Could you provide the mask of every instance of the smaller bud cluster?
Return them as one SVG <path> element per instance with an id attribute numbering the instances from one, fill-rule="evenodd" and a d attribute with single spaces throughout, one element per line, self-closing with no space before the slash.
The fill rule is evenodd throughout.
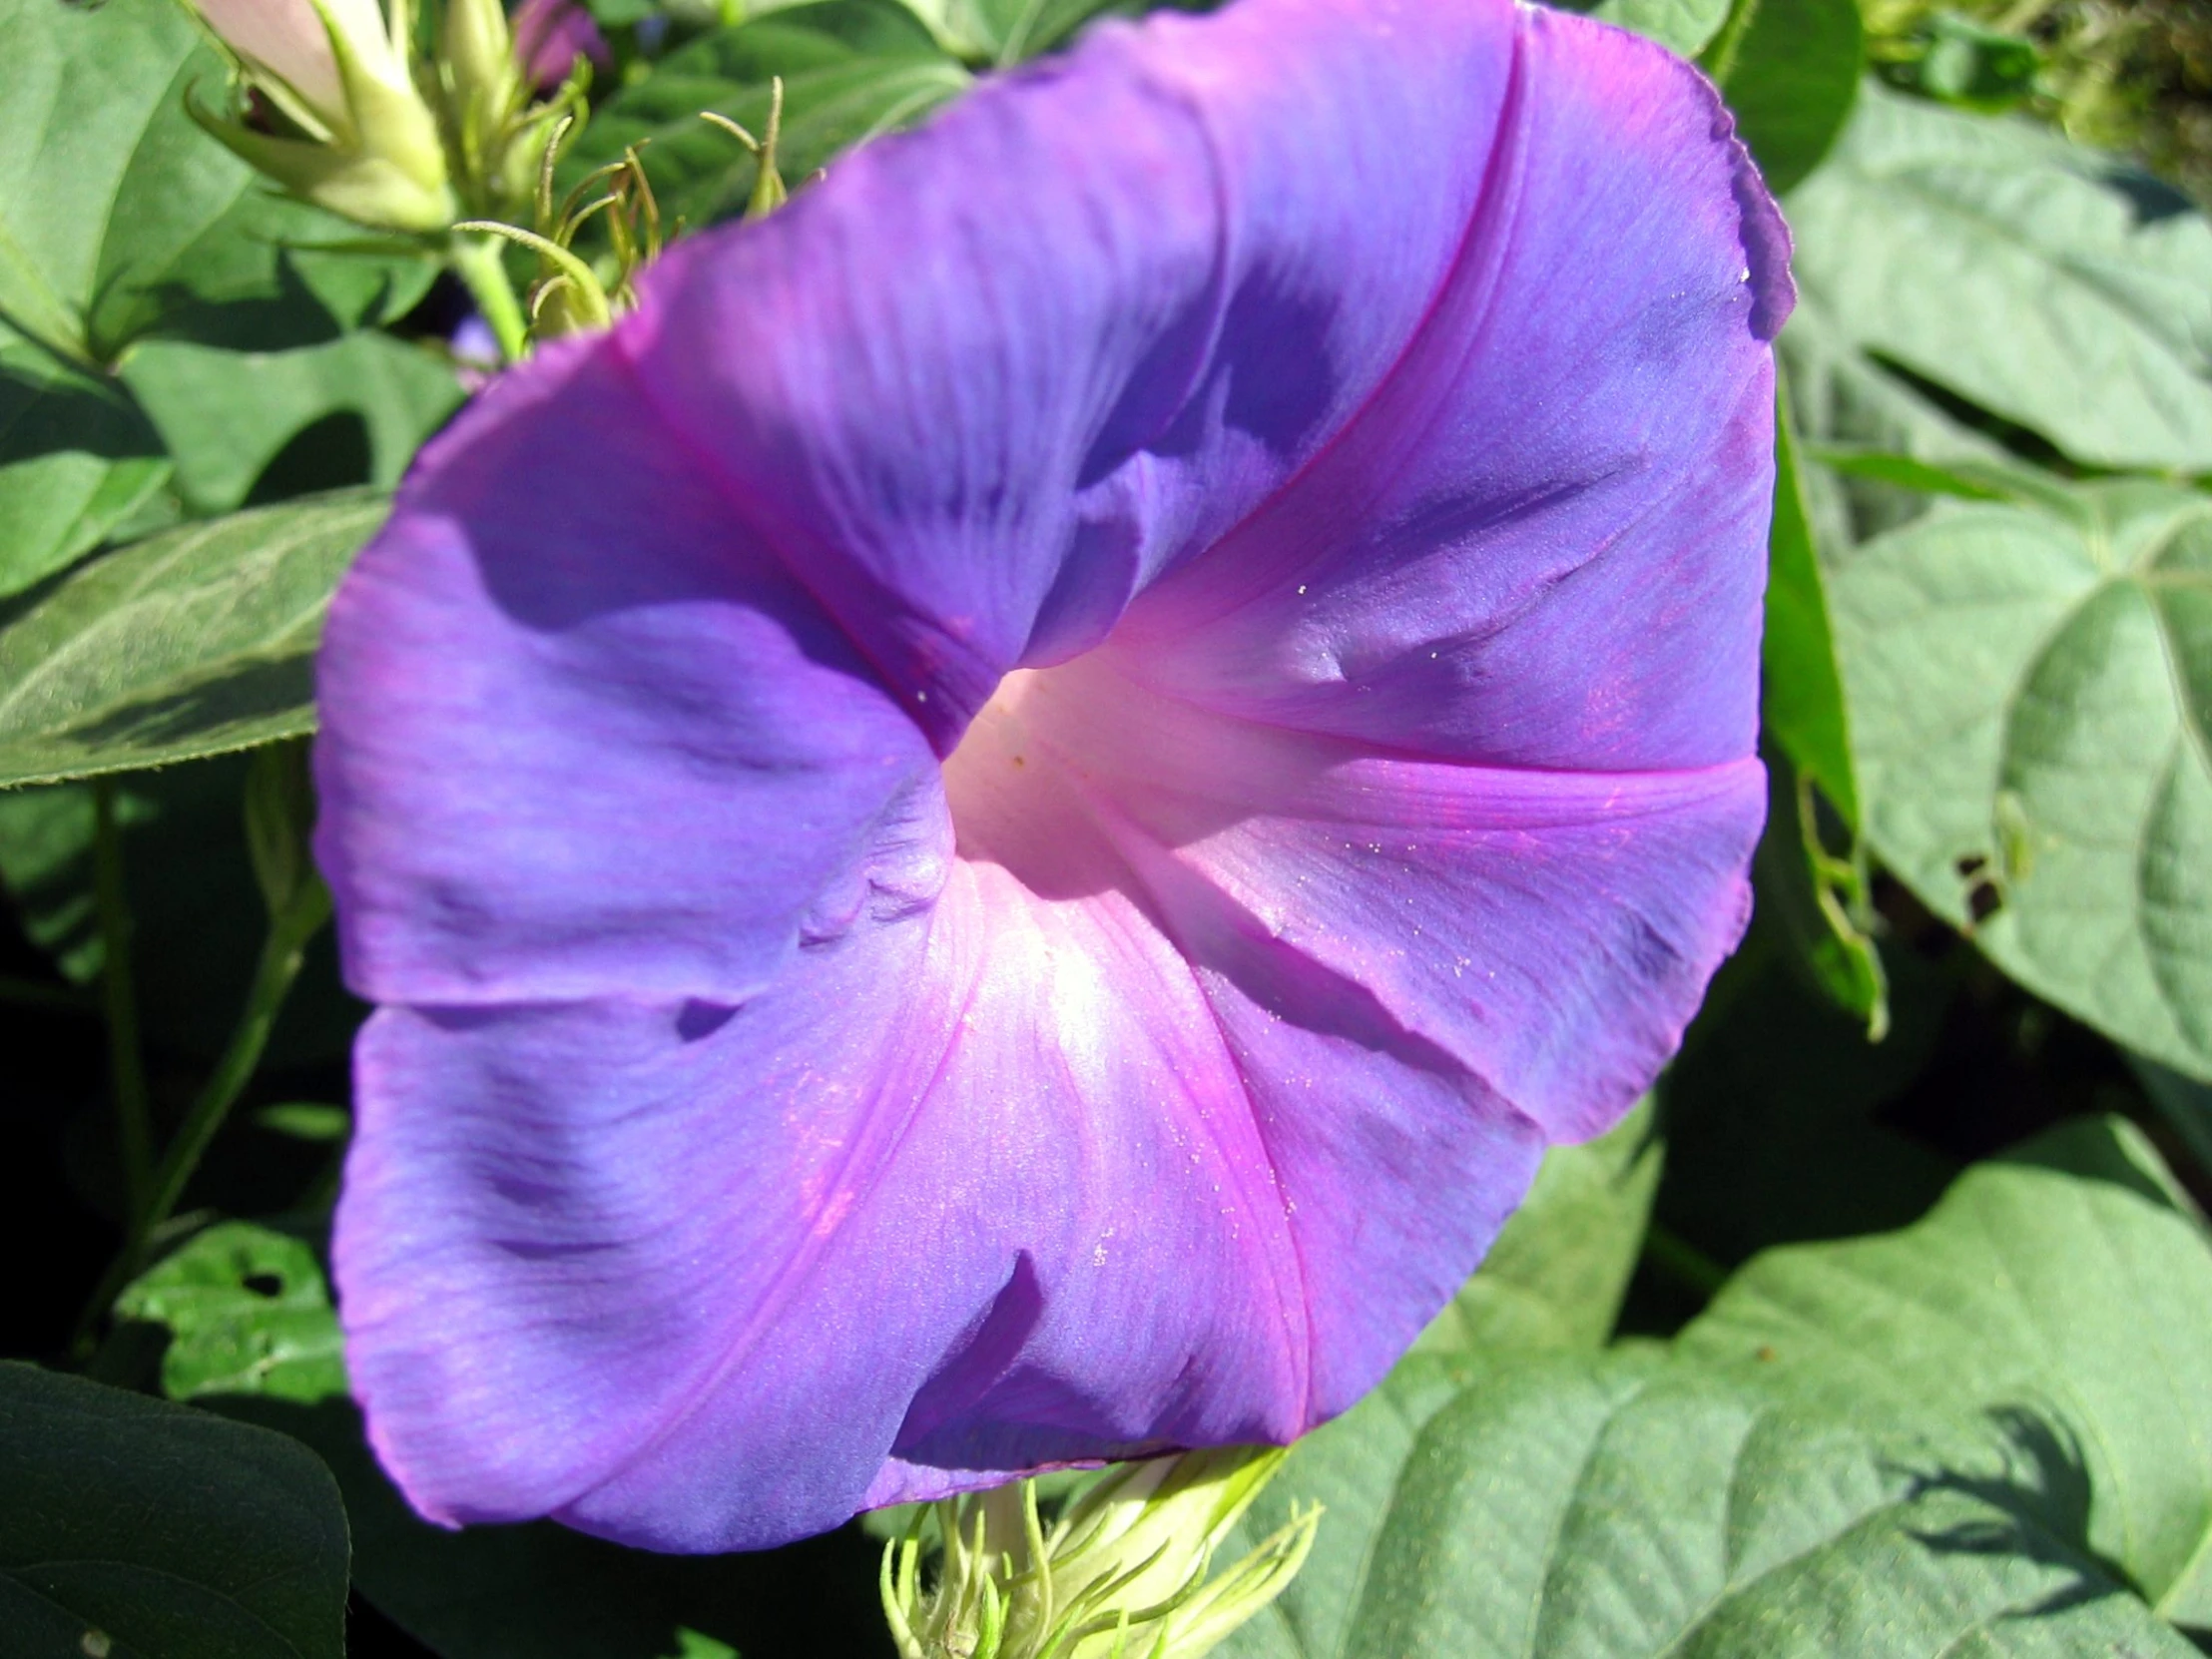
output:
<path id="1" fill-rule="evenodd" d="M 1209 1577 L 1215 1552 L 1288 1455 L 1283 1449 L 1243 1447 L 1197 1451 L 1112 1467 L 1073 1499 L 1047 1532 L 1032 1480 L 930 1505 L 886 1551 L 881 1576 L 882 1603 L 901 1659 L 1199 1659 L 1274 1599 L 1303 1566 L 1322 1516 L 1319 1505 L 1294 1510 L 1292 1519 L 1223 1573 Z M 933 1521 L 942 1545 L 934 1584 L 924 1593 L 920 1570 L 924 1529 Z"/>
<path id="2" fill-rule="evenodd" d="M 413 234 L 444 232 L 461 214 L 504 215 L 527 203 L 560 119 L 580 108 L 592 56 L 605 53 L 583 14 L 570 6 L 556 19 L 543 1 L 523 19 L 533 39 L 519 43 L 500 0 L 445 0 L 436 22 L 437 53 L 426 62 L 417 51 L 412 0 L 190 0 L 238 68 L 236 95 L 228 112 L 187 105 L 203 126 L 251 165 L 301 198 L 374 229 Z M 526 47 L 545 60 L 556 43 L 574 48 L 558 88 L 543 97 Z"/>
<path id="3" fill-rule="evenodd" d="M 532 340 L 606 326 L 636 301 L 635 276 L 661 251 L 664 235 L 657 203 L 636 150 L 586 176 L 556 205 L 554 168 L 586 115 L 592 64 L 609 62 L 606 44 L 578 0 L 525 0 L 510 20 L 503 0 L 431 0 L 434 53 L 419 53 L 412 0 L 185 0 L 214 34 L 236 69 L 231 106 L 219 114 L 186 97 L 195 120 L 247 162 L 296 196 L 372 229 L 423 238 L 468 287 L 507 361 L 525 355 Z M 788 198 L 777 160 L 784 86 L 775 78 L 764 139 L 714 111 L 702 114 L 757 158 L 749 218 L 771 212 Z M 517 244 L 537 255 L 538 273 L 525 304 L 509 279 L 501 244 Z M 574 247 L 580 231 L 596 220 L 607 249 L 589 261 Z"/>
<path id="4" fill-rule="evenodd" d="M 623 159 L 591 171 L 555 206 L 552 165 L 567 137 L 570 118 L 562 118 L 543 154 L 537 186 L 534 230 L 493 221 L 463 221 L 454 229 L 503 238 L 537 254 L 540 268 L 527 303 L 532 336 L 544 338 L 604 327 L 636 303 L 635 276 L 658 256 L 664 241 L 660 211 L 636 146 L 626 147 Z M 757 174 L 746 217 L 758 218 L 782 205 L 789 198 L 776 158 L 784 102 L 781 77 L 771 82 L 771 103 L 766 140 L 758 140 L 740 124 L 715 112 L 702 112 L 702 119 L 730 134 L 757 159 Z M 578 235 L 593 218 L 602 219 L 609 248 L 598 268 L 574 252 Z"/>
<path id="5" fill-rule="evenodd" d="M 306 200 L 370 227 L 407 232 L 433 232 L 451 223 L 455 209 L 438 122 L 413 80 L 410 6 L 400 0 L 388 19 L 379 0 L 195 0 L 200 14 L 235 59 L 244 96 L 234 114 L 219 115 L 187 101 L 200 124 L 250 164 Z"/>

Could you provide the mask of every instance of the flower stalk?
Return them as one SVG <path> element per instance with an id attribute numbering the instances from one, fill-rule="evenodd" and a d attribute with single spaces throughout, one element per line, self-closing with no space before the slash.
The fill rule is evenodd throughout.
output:
<path id="1" fill-rule="evenodd" d="M 113 780 L 96 779 L 93 790 L 95 818 L 94 857 L 96 907 L 103 946 L 102 993 L 110 1056 L 111 1090 L 116 1111 L 123 1172 L 126 1213 L 134 1216 L 143 1212 L 152 1183 L 152 1139 L 149 1095 L 140 1043 L 136 998 L 131 961 L 131 921 L 124 883 L 120 828 Z"/>
<path id="2" fill-rule="evenodd" d="M 313 810 L 303 742 L 268 747 L 256 753 L 246 792 L 247 836 L 257 879 L 270 912 L 268 929 L 245 1005 L 226 1047 L 157 1165 L 135 1184 L 124 1243 L 81 1313 L 71 1346 L 81 1355 L 89 1353 L 99 1324 L 125 1286 L 143 1267 L 203 1158 L 254 1075 L 311 941 L 331 915 L 331 895 L 308 856 L 307 837 Z"/>

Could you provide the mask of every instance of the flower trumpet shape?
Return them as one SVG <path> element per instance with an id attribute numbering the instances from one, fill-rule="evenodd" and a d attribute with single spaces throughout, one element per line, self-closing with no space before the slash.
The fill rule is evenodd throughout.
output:
<path id="1" fill-rule="evenodd" d="M 297 131 L 296 137 L 209 114 L 187 101 L 197 120 L 243 159 L 306 200 L 370 226 L 406 231 L 440 230 L 454 215 L 436 119 L 413 83 L 408 50 L 409 9 L 404 2 L 388 22 L 380 0 L 190 0 L 209 27 L 232 52 L 253 84 Z"/>
<path id="2" fill-rule="evenodd" d="M 383 1461 L 422 1513 L 451 1523 L 545 1515 L 626 1542 L 686 1551 L 761 1546 L 833 1525 L 859 1507 L 989 1485 L 1013 1470 L 1297 1435 L 1358 1399 L 1474 1267 L 1550 1143 L 1599 1133 L 1650 1083 L 1742 926 L 1765 787 L 1754 749 L 1773 404 L 1770 340 L 1790 305 L 1785 231 L 1709 85 L 1654 44 L 1580 17 L 1495 0 L 1245 0 L 1214 16 L 1101 27 L 1069 58 L 985 86 L 920 132 L 868 144 L 776 216 L 679 244 L 613 331 L 558 345 L 498 380 L 428 452 L 334 602 L 320 664 L 319 857 L 336 897 L 350 982 L 379 1006 L 357 1046 L 358 1123 L 333 1242 L 352 1380 Z"/>

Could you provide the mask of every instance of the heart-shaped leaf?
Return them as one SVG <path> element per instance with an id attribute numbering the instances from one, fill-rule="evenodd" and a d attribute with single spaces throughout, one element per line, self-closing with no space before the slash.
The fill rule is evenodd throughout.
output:
<path id="1" fill-rule="evenodd" d="M 2112 1120 L 2078 1120 L 1962 1177 L 1926 1221 L 1887 1237 L 1779 1249 L 1752 1262 L 1678 1342 L 1685 1355 L 1744 1367 L 1797 1397 L 1833 1410 L 1881 1416 L 1955 1448 L 1981 1442 L 1991 1412 L 2042 1420 L 2081 1470 L 2088 1545 L 2119 1566 L 2169 1620 L 2212 1631 L 2212 1244 L 2196 1221 L 2175 1207 L 2166 1175 L 2139 1135 Z"/>
<path id="2" fill-rule="evenodd" d="M 2212 225 L 2178 198 L 2145 209 L 2144 193 L 2121 188 L 2118 165 L 2022 121 L 1980 119 L 1893 93 L 1869 81 L 1836 152 L 1787 202 L 1804 314 L 1788 332 L 1822 332 L 1866 363 L 1892 361 L 2039 434 L 2079 460 L 2105 465 L 2212 469 Z"/>
<path id="3" fill-rule="evenodd" d="M 149 341 L 137 347 L 122 374 L 174 456 L 177 488 L 195 513 L 234 511 L 288 443 L 317 423 L 330 430 L 326 467 L 342 475 L 312 480 L 323 488 L 363 483 L 391 488 L 419 448 L 461 401 L 462 390 L 449 364 L 430 352 L 380 332 L 362 329 L 320 344 L 274 352 L 234 351 L 187 342 Z"/>
<path id="4" fill-rule="evenodd" d="M 2054 491 L 2040 504 L 1945 502 L 1918 521 L 1849 552 L 1829 572 L 1835 630 L 1850 704 L 1866 828 L 1878 852 L 1935 911 L 1972 933 L 1992 959 L 2027 986 L 2144 1053 L 2198 1077 L 2212 1077 L 2212 497 L 2162 485 L 2112 482 Z"/>
<path id="5" fill-rule="evenodd" d="M 1478 1358 L 1500 1351 L 1599 1347 L 1609 1337 L 1640 1253 L 1662 1160 L 1648 1099 L 1604 1136 L 1580 1145 L 1555 1147 L 1546 1154 L 1527 1199 L 1507 1222 L 1482 1264 L 1419 1340 L 1420 1352 Z"/>
<path id="6" fill-rule="evenodd" d="M 1118 0 L 905 0 L 950 54 L 980 65 L 1004 67 L 1029 59 L 1062 43 L 1087 19 L 1118 4 Z"/>
<path id="7" fill-rule="evenodd" d="M 235 344 L 247 332 L 266 347 L 327 337 L 344 323 L 388 318 L 420 295 L 434 272 L 426 261 L 305 252 L 359 237 L 344 222 L 276 196 L 254 173 L 190 120 L 183 101 L 196 85 L 205 100 L 217 95 L 227 71 L 182 8 L 167 0 L 112 0 L 94 7 L 61 0 L 0 0 L 0 318 L 62 356 L 87 364 L 114 364 L 132 341 L 155 330 Z"/>
<path id="8" fill-rule="evenodd" d="M 1864 65 L 1864 33 L 1857 0 L 1739 0 L 1702 59 L 1737 117 L 1739 133 L 1751 150 L 1770 189 L 1779 194 L 1793 189 L 1819 166 L 1842 131 L 1853 108 Z"/>
<path id="9" fill-rule="evenodd" d="M 1683 57 L 1694 57 L 1710 44 L 1726 23 L 1731 9 L 1729 0 L 1597 0 L 1596 5 L 1576 4 L 1572 9 L 1588 11 L 1605 21 L 1650 37 Z"/>
<path id="10" fill-rule="evenodd" d="M 2113 1579 L 2072 1535 L 2067 1471 L 2038 1460 L 2045 1447 L 1990 1438 L 1959 1457 L 1877 1433 L 1856 1417 L 1647 1351 L 1588 1356 L 1527 1357 L 1500 1365 L 1448 1398 L 1408 1403 L 1391 1387 L 1305 1442 L 1245 1523 L 1264 1531 L 1301 1498 L 1328 1504 L 1313 1560 L 1281 1599 L 1218 1651 L 1221 1659 L 1395 1659 L 1446 1653 L 1457 1659 L 1779 1659 L 1790 1655 L 1903 1659 L 2130 1652 L 2139 1659 L 2184 1659 L 2195 1650 Z"/>
<path id="11" fill-rule="evenodd" d="M 348 1546 L 345 1517 L 333 1479 L 311 1452 L 285 1436 L 178 1405 L 11 1363 L 0 1365 L 0 1650 L 12 1655 L 97 1655 L 109 1659 L 341 1659 Z"/>

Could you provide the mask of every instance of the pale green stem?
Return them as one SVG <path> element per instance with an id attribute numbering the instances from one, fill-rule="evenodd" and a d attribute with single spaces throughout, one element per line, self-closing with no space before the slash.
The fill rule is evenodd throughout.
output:
<path id="1" fill-rule="evenodd" d="M 306 879 L 281 914 L 273 917 L 245 1008 L 213 1075 L 201 1092 L 157 1169 L 143 1232 L 150 1232 L 169 1218 L 199 1162 L 256 1070 L 282 1005 L 303 963 L 305 947 L 330 914 L 329 893 L 319 879 Z"/>
<path id="2" fill-rule="evenodd" d="M 122 851 L 113 782 L 102 778 L 93 784 L 95 820 L 94 850 L 95 903 L 103 946 L 102 990 L 124 1189 L 127 1234 L 138 1235 L 151 1190 L 152 1137 L 149 1098 L 142 1056 L 131 957 L 131 920 L 124 882 Z"/>
<path id="3" fill-rule="evenodd" d="M 501 241 L 494 236 L 460 236 L 454 238 L 451 257 L 453 270 L 467 287 L 498 342 L 504 361 L 517 363 L 528 351 L 528 327 L 523 308 L 505 271 Z"/>
<path id="4" fill-rule="evenodd" d="M 589 266 L 571 251 L 548 238 L 520 228 L 489 221 L 469 221 L 456 224 L 455 230 L 485 232 L 531 250 L 550 264 L 574 287 L 585 326 L 601 329 L 611 324 L 612 314 L 605 289 Z"/>
<path id="5" fill-rule="evenodd" d="M 204 1155 L 255 1072 L 283 1003 L 303 963 L 306 946 L 330 915 L 329 891 L 317 877 L 304 880 L 280 913 L 273 916 L 244 1010 L 216 1067 L 155 1170 L 145 1209 L 135 1212 L 129 1236 L 80 1317 L 74 1346 L 81 1354 L 88 1350 L 98 1325 L 119 1294 L 144 1265 L 151 1238 L 170 1217 Z"/>
<path id="6" fill-rule="evenodd" d="M 1681 1286 L 1708 1301 L 1720 1291 L 1730 1276 L 1725 1266 L 1662 1224 L 1653 1222 L 1648 1229 L 1644 1246 L 1645 1258 Z"/>

